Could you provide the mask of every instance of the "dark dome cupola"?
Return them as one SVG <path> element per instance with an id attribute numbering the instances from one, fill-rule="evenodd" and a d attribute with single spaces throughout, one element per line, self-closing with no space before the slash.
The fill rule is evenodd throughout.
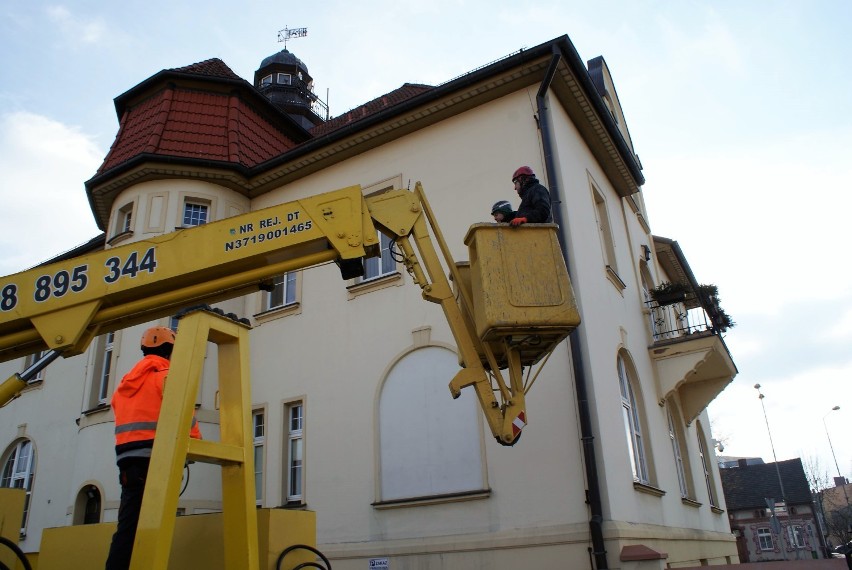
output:
<path id="1" fill-rule="evenodd" d="M 305 64 L 291 52 L 285 49 L 264 59 L 255 73 L 254 84 L 274 105 L 289 115 L 307 130 L 323 122 L 328 117 L 327 106 L 313 93 L 313 81 Z"/>

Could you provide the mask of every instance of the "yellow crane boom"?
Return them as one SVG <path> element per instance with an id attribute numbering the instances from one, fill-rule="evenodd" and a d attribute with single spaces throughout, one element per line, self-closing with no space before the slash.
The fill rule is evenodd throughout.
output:
<path id="1" fill-rule="evenodd" d="M 59 354 L 66 357 L 82 353 L 95 336 L 172 314 L 187 306 L 218 301 L 250 293 L 283 273 L 335 260 L 345 280 L 363 274 L 363 258 L 379 255 L 378 230 L 392 238 L 401 252 L 404 265 L 427 300 L 441 305 L 458 347 L 462 369 L 449 384 L 454 398 L 467 386 L 474 386 L 488 425 L 499 443 L 514 444 L 526 422 L 522 368 L 541 360 L 580 322 L 563 259 L 553 253 L 556 226 L 546 225 L 545 240 L 525 241 L 513 251 L 514 236 L 538 236 L 533 230 L 496 229 L 495 242 L 471 246 L 472 257 L 482 258 L 477 267 L 488 272 L 484 248 L 501 248 L 513 256 L 514 273 L 505 275 L 478 272 L 456 266 L 418 181 L 415 191 L 393 190 L 365 197 L 360 186 L 352 186 L 40 267 L 0 278 L 0 362 L 49 349 L 48 355 L 22 375 L 15 374 L 0 386 L 0 405 L 4 405 L 26 386 L 27 379 Z M 522 302 L 515 314 L 488 316 L 489 303 L 483 300 L 482 289 L 505 280 Z M 447 270 L 453 276 L 458 298 L 447 278 Z M 432 243 L 437 240 L 446 268 Z M 500 368 L 508 368 L 509 381 L 504 380 Z M 542 306 L 550 311 L 540 317 Z M 510 299 L 504 305 L 518 305 Z"/>

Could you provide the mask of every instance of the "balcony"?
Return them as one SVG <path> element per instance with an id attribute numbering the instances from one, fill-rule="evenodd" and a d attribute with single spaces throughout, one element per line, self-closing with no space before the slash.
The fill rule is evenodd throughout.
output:
<path id="1" fill-rule="evenodd" d="M 294 79 L 288 84 L 282 84 L 268 83 L 261 85 L 260 91 L 270 99 L 273 103 L 284 106 L 292 106 L 309 109 L 314 115 L 323 120 L 328 120 L 329 116 L 329 111 L 327 105 L 314 94 L 312 87 L 302 80 Z"/>
<path id="2" fill-rule="evenodd" d="M 695 298 L 668 305 L 661 305 L 655 301 L 648 301 L 647 307 L 654 342 L 649 348 L 649 352 L 656 365 L 657 396 L 660 402 L 672 396 L 677 395 L 686 423 L 691 423 L 732 380 L 738 372 L 721 335 L 718 319 L 711 318 L 706 309 Z"/>

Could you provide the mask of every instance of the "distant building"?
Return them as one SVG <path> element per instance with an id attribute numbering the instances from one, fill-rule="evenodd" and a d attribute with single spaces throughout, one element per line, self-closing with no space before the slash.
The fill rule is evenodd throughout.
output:
<path id="1" fill-rule="evenodd" d="M 826 537 L 826 541 L 829 546 L 837 546 L 852 541 L 852 507 L 850 503 L 852 496 L 852 485 L 844 477 L 834 477 L 835 486 L 823 490 L 816 494 L 816 499 L 823 516 L 823 530 Z"/>
<path id="2" fill-rule="evenodd" d="M 756 457 L 747 457 L 718 456 L 717 458 L 720 469 L 735 468 L 740 466 L 740 462 L 745 461 L 747 465 L 761 465 L 765 464 L 762 458 Z"/>
<path id="3" fill-rule="evenodd" d="M 774 463 L 749 464 L 747 459 L 742 458 L 737 467 L 720 469 L 721 481 L 728 509 L 728 516 L 732 531 L 737 536 L 737 544 L 741 563 L 763 561 L 823 558 L 818 524 L 807 479 L 800 458 Z M 768 500 L 774 500 L 777 520 L 773 520 Z M 779 473 L 784 490 L 783 495 L 779 481 Z"/>

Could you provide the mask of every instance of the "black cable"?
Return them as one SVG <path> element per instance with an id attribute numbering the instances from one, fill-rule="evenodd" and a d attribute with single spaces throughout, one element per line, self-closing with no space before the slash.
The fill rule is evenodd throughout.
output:
<path id="1" fill-rule="evenodd" d="M 21 562 L 26 570 L 32 570 L 32 567 L 29 562 L 24 553 L 15 543 L 8 539 L 4 537 L 0 537 L 0 543 L 6 546 L 14 552 L 17 557 Z"/>
<path id="2" fill-rule="evenodd" d="M 315 562 L 308 562 L 298 565 L 294 570 L 301 568 L 312 567 L 328 570 L 333 570 L 329 561 L 320 551 L 313 547 L 301 544 L 297 544 L 289 546 L 279 556 L 276 563 L 276 570 L 281 570 L 281 563 L 286 555 L 292 551 L 300 549 L 307 550 L 314 553 L 322 559 L 326 566 L 324 567 Z"/>
<path id="3" fill-rule="evenodd" d="M 296 566 L 293 570 L 299 570 L 303 568 L 313 567 L 314 568 L 318 568 L 322 570 L 326 570 L 326 567 L 316 562 L 306 562 Z"/>
<path id="4" fill-rule="evenodd" d="M 188 486 L 190 476 L 189 463 L 185 464 L 186 476 L 184 485 L 182 489 L 179 494 L 179 497 L 183 495 L 183 494 L 186 490 Z"/>
<path id="5" fill-rule="evenodd" d="M 395 251 L 396 239 L 394 239 L 389 242 L 388 250 L 391 257 L 395 262 L 399 263 L 403 263 L 405 259 L 403 252 Z"/>

